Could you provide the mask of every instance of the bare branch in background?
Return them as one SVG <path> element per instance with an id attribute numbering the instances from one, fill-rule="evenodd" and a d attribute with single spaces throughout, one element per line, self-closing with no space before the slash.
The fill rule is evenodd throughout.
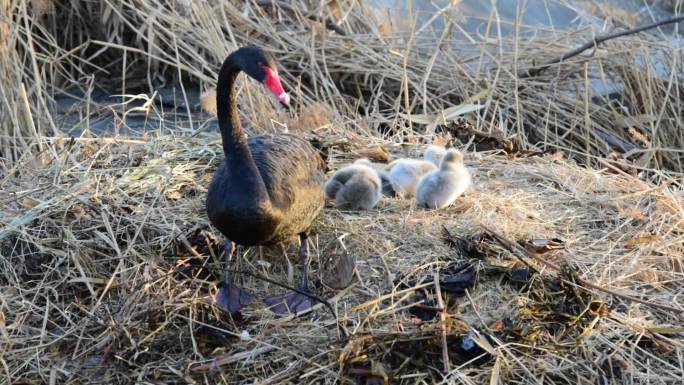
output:
<path id="1" fill-rule="evenodd" d="M 559 63 L 567 59 L 578 55 L 586 50 L 597 46 L 605 41 L 637 33 L 665 25 L 684 21 L 684 15 L 675 17 L 647 25 L 623 31 L 600 35 L 595 37 L 590 41 L 577 48 L 565 53 L 558 57 L 546 62 L 540 66 L 519 72 L 518 78 L 527 78 L 536 76 L 551 66 L 551 65 Z"/>

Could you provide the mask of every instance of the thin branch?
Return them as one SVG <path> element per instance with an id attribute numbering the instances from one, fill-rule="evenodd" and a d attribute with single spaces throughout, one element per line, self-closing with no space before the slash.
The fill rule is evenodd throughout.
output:
<path id="1" fill-rule="evenodd" d="M 448 352 L 448 347 L 446 335 L 446 325 L 447 311 L 441 294 L 441 290 L 439 280 L 439 273 L 435 271 L 434 276 L 434 283 L 437 301 L 437 305 L 440 309 L 439 316 L 440 314 L 440 324 L 442 345 L 442 349 L 444 372 L 445 374 L 450 372 L 450 364 Z"/>
<path id="2" fill-rule="evenodd" d="M 518 74 L 518 78 L 527 78 L 536 76 L 551 66 L 551 65 L 559 63 L 571 57 L 576 56 L 586 50 L 596 46 L 608 40 L 637 33 L 662 26 L 668 24 L 676 23 L 684 21 L 684 15 L 680 15 L 675 17 L 650 24 L 622 31 L 605 34 L 596 36 L 590 41 L 577 48 L 565 53 L 558 57 L 544 63 L 538 67 L 529 69 L 522 71 Z"/>

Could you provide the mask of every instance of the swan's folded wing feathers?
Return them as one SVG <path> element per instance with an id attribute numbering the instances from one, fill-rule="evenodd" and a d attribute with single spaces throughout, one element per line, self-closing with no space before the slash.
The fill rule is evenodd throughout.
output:
<path id="1" fill-rule="evenodd" d="M 325 164 L 315 148 L 313 148 L 307 140 L 293 135 L 277 134 L 254 136 L 248 140 L 254 161 L 261 175 L 273 207 L 280 210 L 284 213 L 292 213 L 288 216 L 295 222 L 306 222 L 306 218 L 317 216 L 324 203 L 323 186 L 325 182 Z"/>

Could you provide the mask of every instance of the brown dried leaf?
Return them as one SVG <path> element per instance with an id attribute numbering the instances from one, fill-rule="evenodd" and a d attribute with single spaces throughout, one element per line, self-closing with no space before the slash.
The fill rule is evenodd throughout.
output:
<path id="1" fill-rule="evenodd" d="M 628 132 L 632 135 L 632 139 L 644 148 L 648 148 L 651 147 L 651 143 L 649 139 L 643 134 L 634 127 L 628 127 Z"/>
<path id="2" fill-rule="evenodd" d="M 552 239 L 542 239 L 526 240 L 522 241 L 524 247 L 529 251 L 534 253 L 541 254 L 554 250 L 564 249 L 565 245 L 564 241 L 558 238 L 554 238 Z"/>
<path id="3" fill-rule="evenodd" d="M 650 235 L 646 236 L 634 237 L 627 240 L 626 243 L 629 246 L 636 246 L 636 245 L 652 243 L 659 241 L 660 239 L 658 236 L 654 235 Z"/>
<path id="4" fill-rule="evenodd" d="M 449 133 L 453 133 L 456 138 L 463 143 L 468 143 L 472 138 L 476 151 L 484 151 L 503 150 L 507 153 L 516 153 L 520 151 L 511 140 L 507 139 L 502 131 L 498 129 L 494 129 L 491 133 L 482 132 L 475 129 L 472 124 L 464 120 L 461 120 L 449 125 L 447 129 Z"/>
<path id="5" fill-rule="evenodd" d="M 384 35 L 389 35 L 393 32 L 392 31 L 390 24 L 386 22 L 382 22 L 384 23 L 380 23 L 377 27 L 379 32 Z"/>
<path id="6" fill-rule="evenodd" d="M 31 209 L 37 206 L 40 202 L 35 199 L 30 197 L 25 197 L 20 200 L 20 202 L 21 206 L 26 209 Z"/>
<path id="7" fill-rule="evenodd" d="M 643 213 L 639 210 L 634 208 L 620 208 L 619 210 L 619 214 L 624 217 L 627 217 L 640 220 L 645 220 L 647 219 Z"/>
<path id="8" fill-rule="evenodd" d="M 450 142 L 452 138 L 451 139 L 451 134 L 447 132 L 448 133 L 440 133 L 436 135 L 435 136 L 433 140 L 432 144 L 441 146 L 446 147 Z"/>
<path id="9" fill-rule="evenodd" d="M 217 112 L 216 95 L 216 88 L 210 88 L 200 95 L 200 104 L 202 109 L 214 116 L 216 116 Z"/>
<path id="10" fill-rule="evenodd" d="M 362 149 L 355 151 L 356 155 L 363 158 L 367 158 L 372 161 L 377 162 L 385 163 L 389 161 L 390 154 L 382 147 L 378 146 L 373 146 L 375 147 L 370 147 Z"/>

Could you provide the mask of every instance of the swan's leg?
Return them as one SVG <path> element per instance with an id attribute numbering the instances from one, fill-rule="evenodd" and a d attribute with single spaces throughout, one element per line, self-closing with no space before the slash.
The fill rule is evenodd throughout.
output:
<path id="1" fill-rule="evenodd" d="M 300 236 L 300 264 L 302 267 L 302 275 L 299 289 L 308 292 L 309 268 L 309 247 L 308 236 L 304 234 Z"/>
<path id="2" fill-rule="evenodd" d="M 253 300 L 253 295 L 230 282 L 230 259 L 236 247 L 232 241 L 226 240 L 224 244 L 224 274 L 223 281 L 220 285 L 219 291 L 216 297 L 216 303 L 221 309 L 231 313 L 231 314 L 239 311 Z"/>
<path id="3" fill-rule="evenodd" d="M 291 291 L 280 295 L 271 296 L 264 299 L 264 301 L 275 314 L 282 315 L 290 313 L 298 313 L 313 307 L 313 302 L 311 298 L 305 295 L 295 291 Z M 302 270 L 302 275 L 298 290 L 302 292 L 308 293 L 309 270 L 308 266 L 309 262 L 309 255 L 308 234 L 300 234 L 301 245 L 300 248 L 300 263 Z"/>

